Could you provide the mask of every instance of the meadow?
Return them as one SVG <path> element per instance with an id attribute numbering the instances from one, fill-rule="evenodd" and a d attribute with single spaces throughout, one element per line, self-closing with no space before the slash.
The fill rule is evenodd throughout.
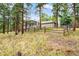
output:
<path id="1" fill-rule="evenodd" d="M 0 55 L 3 56 L 17 56 L 19 51 L 20 54 L 21 53 L 22 56 L 62 56 L 69 55 L 67 56 L 72 55 L 77 55 L 75 56 L 79 55 L 79 30 L 77 30 L 74 32 L 70 32 L 70 35 L 66 36 L 63 36 L 62 32 L 58 33 L 59 32 L 53 32 L 53 29 L 52 31 L 48 30 L 45 34 L 43 31 L 31 32 L 25 32 L 23 35 L 20 33 L 17 35 L 16 36 L 14 32 L 10 32 L 9 34 L 5 33 L 7 34 L 2 34 L 1 32 L 0 37 Z"/>

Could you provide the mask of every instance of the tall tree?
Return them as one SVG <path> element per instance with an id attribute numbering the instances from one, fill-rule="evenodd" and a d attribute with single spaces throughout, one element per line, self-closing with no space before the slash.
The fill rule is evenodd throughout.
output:
<path id="1" fill-rule="evenodd" d="M 13 16 L 15 20 L 15 34 L 17 35 L 20 30 L 19 23 L 20 25 L 20 18 L 22 7 L 22 3 L 18 3 L 14 4 L 12 11 L 13 12 Z"/>
<path id="2" fill-rule="evenodd" d="M 37 11 L 39 11 L 39 15 L 40 23 L 39 24 L 41 30 L 41 18 L 42 14 L 41 16 L 42 12 L 42 10 L 43 6 L 47 3 L 38 3 L 36 7 L 36 8 L 40 9 Z"/>
<path id="3" fill-rule="evenodd" d="M 7 13 L 7 33 L 9 33 L 10 29 L 10 23 L 9 23 L 11 19 L 11 14 L 10 10 L 11 12 L 11 7 L 9 7 L 13 5 L 11 3 L 7 3 L 6 5 L 7 7 L 7 11 L 6 9 Z"/>
<path id="4" fill-rule="evenodd" d="M 73 8 L 74 18 L 73 27 L 73 31 L 77 30 L 76 29 L 76 5 L 77 4 L 73 3 Z"/>
<path id="5" fill-rule="evenodd" d="M 58 3 L 52 4 L 53 6 L 53 10 L 52 10 L 56 20 L 55 19 L 56 25 L 57 28 L 58 26 L 58 20 L 59 14 L 60 4 Z"/>
<path id="6" fill-rule="evenodd" d="M 1 3 L 0 5 L 1 13 L 0 13 L 3 17 L 3 33 L 5 33 L 6 27 L 6 11 L 7 9 L 6 4 Z"/>
<path id="7" fill-rule="evenodd" d="M 30 3 L 25 3 L 24 5 L 24 9 L 25 21 L 25 32 L 27 29 L 27 24 L 28 26 L 27 21 L 28 20 L 30 19 L 29 15 L 30 16 L 32 11 L 31 8 L 33 5 Z"/>
<path id="8" fill-rule="evenodd" d="M 23 15 L 24 11 L 24 4 L 22 4 L 22 35 L 24 32 L 24 13 Z"/>

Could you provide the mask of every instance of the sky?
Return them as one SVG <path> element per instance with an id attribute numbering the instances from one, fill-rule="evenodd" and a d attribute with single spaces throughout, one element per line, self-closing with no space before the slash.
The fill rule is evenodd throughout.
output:
<path id="1" fill-rule="evenodd" d="M 33 5 L 31 9 L 32 11 L 31 12 L 31 16 L 30 16 L 32 20 L 39 21 L 39 16 L 40 15 L 36 14 L 36 3 L 31 4 Z M 42 9 L 42 12 L 46 13 L 49 17 L 50 16 L 52 15 L 52 10 L 51 12 L 52 6 L 51 4 L 47 4 L 43 6 L 45 7 Z"/>

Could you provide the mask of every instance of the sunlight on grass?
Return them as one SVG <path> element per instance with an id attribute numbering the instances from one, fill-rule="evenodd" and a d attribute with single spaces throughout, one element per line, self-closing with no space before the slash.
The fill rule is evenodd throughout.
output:
<path id="1" fill-rule="evenodd" d="M 13 32 L 12 32 L 8 34 L 7 33 L 5 34 L 0 34 L 0 55 L 5 55 L 5 56 L 9 55 L 9 56 L 13 55 L 17 55 L 18 50 L 19 51 L 23 54 L 21 55 L 31 55 L 29 56 L 38 55 L 48 55 L 52 56 L 53 54 L 53 56 L 58 55 L 58 56 L 62 55 L 66 55 L 65 52 L 65 51 L 69 49 L 66 48 L 72 47 L 73 49 L 76 48 L 74 49 L 79 49 L 79 43 L 78 45 L 79 41 L 79 35 L 78 31 L 79 33 L 78 29 L 77 31 L 72 33 L 68 36 L 63 36 L 63 34 L 60 34 L 60 35 L 56 33 L 49 32 L 43 33 L 45 32 L 27 32 L 22 35 L 20 32 L 18 35 L 14 35 L 16 34 Z M 76 43 L 73 42 L 77 42 L 76 41 L 78 42 L 76 46 Z M 70 45 L 66 44 L 69 42 Z M 72 41 L 73 44 L 71 44 Z"/>

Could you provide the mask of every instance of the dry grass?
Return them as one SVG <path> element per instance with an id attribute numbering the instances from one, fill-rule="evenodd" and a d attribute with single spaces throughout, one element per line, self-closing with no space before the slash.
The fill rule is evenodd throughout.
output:
<path id="1" fill-rule="evenodd" d="M 48 55 L 46 56 L 51 55 L 49 56 L 54 55 L 52 56 L 56 55 L 60 56 L 61 55 L 79 55 L 79 34 L 78 33 L 79 31 L 77 31 L 72 33 L 68 36 L 63 36 L 61 32 L 61 34 L 57 33 L 49 32 L 45 33 L 41 32 L 27 32 L 22 35 L 23 34 L 21 34 L 14 36 L 16 35 L 12 32 L 8 34 L 0 34 L 0 55 L 8 56 L 6 55 L 10 56 L 13 55 L 17 55 L 18 51 L 19 52 L 23 55 L 25 56 L 25 55 L 29 56 L 28 55 L 32 56 L 37 55 L 43 55 L 41 56 Z"/>

